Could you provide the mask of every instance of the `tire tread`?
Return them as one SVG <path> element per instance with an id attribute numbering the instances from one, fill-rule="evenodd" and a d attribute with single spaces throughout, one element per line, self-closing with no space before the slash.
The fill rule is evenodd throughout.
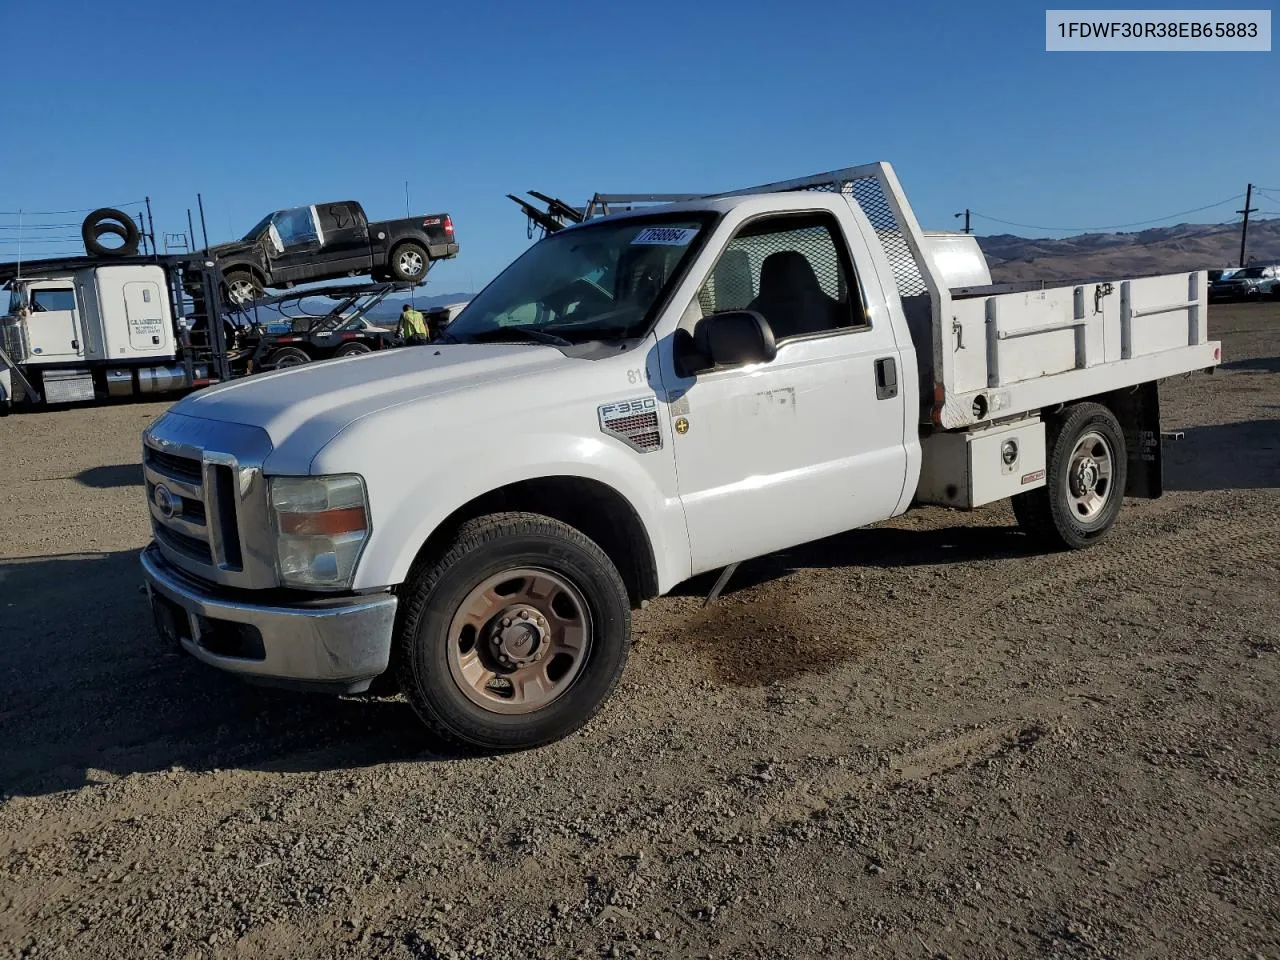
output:
<path id="1" fill-rule="evenodd" d="M 1072 445 L 1087 423 L 1097 418 L 1113 427 L 1120 442 L 1114 451 L 1117 463 L 1113 477 L 1120 489 L 1115 493 L 1122 504 L 1127 454 L 1124 445 L 1124 435 L 1112 411 L 1103 404 L 1087 401 L 1069 406 L 1061 415 L 1046 422 L 1046 482 L 1044 486 L 1013 497 L 1011 503 L 1017 523 L 1034 541 L 1048 549 L 1081 549 L 1096 544 L 1105 538 L 1114 524 L 1115 516 L 1106 526 L 1083 537 L 1072 533 L 1073 525 L 1063 509 L 1057 485 L 1063 459 L 1070 456 Z"/>
<path id="2" fill-rule="evenodd" d="M 518 536 L 540 536 L 568 541 L 592 556 L 600 568 L 611 580 L 619 596 L 626 598 L 626 588 L 612 561 L 598 545 L 574 527 L 541 514 L 519 511 L 510 511 L 482 516 L 463 523 L 453 535 L 448 546 L 434 555 L 422 558 L 411 569 L 405 583 L 405 598 L 397 621 L 393 654 L 393 663 L 399 685 L 420 718 L 434 736 L 454 747 L 475 749 L 478 738 L 461 735 L 422 698 L 413 694 L 419 688 L 418 661 L 411 648 L 416 639 L 418 625 L 427 609 L 436 586 L 449 568 L 471 553 L 508 538 Z M 536 742 L 521 744 L 520 748 L 535 747 L 560 739 L 589 722 L 611 697 L 620 681 L 628 650 L 624 644 L 618 667 L 609 679 L 604 693 L 591 708 L 578 716 L 569 730 L 542 738 Z M 625 633 L 630 634 L 630 608 L 623 602 Z"/>

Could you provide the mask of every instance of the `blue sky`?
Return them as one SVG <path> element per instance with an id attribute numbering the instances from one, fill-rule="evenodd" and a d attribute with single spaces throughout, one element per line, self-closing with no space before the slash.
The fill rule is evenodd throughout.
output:
<path id="1" fill-rule="evenodd" d="M 1044 5 L 723 0 L 647 0 L 642 4 L 485 2 L 408 5 L 317 0 L 291 5 L 229 0 L 203 8 L 133 0 L 129 4 L 61 3 L 9 5 L 0 75 L 6 137 L 0 168 L 0 211 L 81 209 L 151 195 L 157 232 L 183 230 L 197 191 L 203 192 L 212 241 L 242 233 L 270 209 L 330 199 L 358 198 L 373 217 L 403 216 L 406 178 L 413 212 L 451 211 L 463 252 L 433 273 L 428 292 L 467 291 L 484 283 L 527 246 L 524 218 L 504 194 L 536 189 L 581 203 L 593 192 L 718 190 L 880 159 L 893 162 L 925 227 L 950 228 L 963 207 L 1021 223 L 1088 227 L 1151 219 L 1241 194 L 1247 181 L 1280 188 L 1280 124 L 1261 105 L 1280 90 L 1280 53 L 1045 53 Z M 1233 219 L 1238 202 L 1186 218 L 1196 223 Z M 1045 235 L 975 219 L 976 232 Z M 1256 205 L 1280 211 L 1280 191 Z"/>

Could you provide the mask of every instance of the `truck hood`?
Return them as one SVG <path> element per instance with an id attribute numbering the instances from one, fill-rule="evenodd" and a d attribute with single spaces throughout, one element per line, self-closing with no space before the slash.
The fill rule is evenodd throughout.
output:
<path id="1" fill-rule="evenodd" d="M 237 240 L 209 246 L 208 253 L 215 258 L 225 258 L 235 254 L 252 251 L 259 245 L 259 241 L 245 241 Z"/>
<path id="2" fill-rule="evenodd" d="M 494 383 L 510 381 L 579 363 L 552 347 L 535 344 L 444 344 L 392 349 L 354 357 L 321 361 L 217 385 L 191 394 L 172 407 L 172 412 L 184 416 L 260 427 L 268 433 L 274 449 L 290 464 L 290 473 L 350 424 L 380 411 Z"/>

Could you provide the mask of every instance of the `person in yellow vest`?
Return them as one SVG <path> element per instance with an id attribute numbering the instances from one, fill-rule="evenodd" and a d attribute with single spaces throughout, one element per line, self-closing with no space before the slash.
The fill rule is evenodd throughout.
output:
<path id="1" fill-rule="evenodd" d="M 407 344 L 424 344 L 429 342 L 429 331 L 423 314 L 407 303 L 403 307 L 399 320 L 398 331 L 400 337 Z"/>

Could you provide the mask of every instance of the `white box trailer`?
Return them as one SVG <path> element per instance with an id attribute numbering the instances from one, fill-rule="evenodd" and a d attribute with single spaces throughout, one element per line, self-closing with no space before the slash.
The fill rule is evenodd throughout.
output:
<path id="1" fill-rule="evenodd" d="M 0 319 L 0 408 L 25 400 L 49 403 L 84 401 L 102 397 L 165 392 L 192 385 L 176 333 L 169 272 L 160 263 L 104 264 L 47 269 L 7 282 L 8 309 Z"/>

